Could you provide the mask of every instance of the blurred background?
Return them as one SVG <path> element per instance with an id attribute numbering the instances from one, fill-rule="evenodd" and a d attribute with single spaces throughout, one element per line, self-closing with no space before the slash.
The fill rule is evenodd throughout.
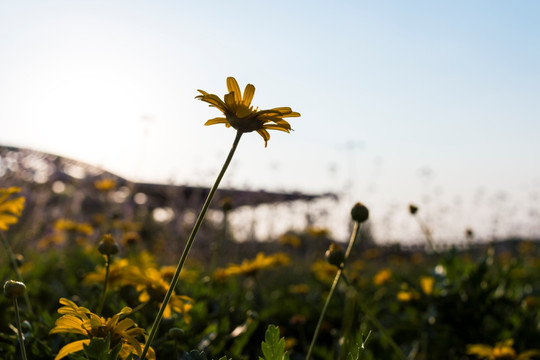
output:
<path id="1" fill-rule="evenodd" d="M 303 116 L 291 119 L 292 134 L 273 132 L 267 148 L 258 134 L 245 135 L 223 183 L 224 188 L 289 194 L 296 192 L 316 196 L 329 193 L 338 196 L 264 207 L 239 215 L 240 223 L 247 218 L 270 218 L 272 224 L 258 224 L 257 236 L 263 239 L 306 224 L 329 229 L 336 239 L 347 240 L 349 209 L 356 200 L 365 203 L 371 211 L 371 232 L 378 243 L 414 242 L 423 236 L 407 210 L 411 202 L 419 207 L 419 215 L 429 227 L 436 243 L 465 241 L 466 229 L 473 229 L 476 239 L 490 240 L 512 237 L 532 238 L 540 235 L 540 141 L 540 43 L 539 3 L 535 1 L 372 2 L 362 1 L 228 1 L 48 1 L 0 2 L 0 144 L 63 156 L 110 172 L 133 182 L 202 187 L 211 186 L 233 141 L 234 131 L 219 126 L 203 127 L 205 121 L 220 114 L 195 98 L 198 88 L 222 96 L 226 93 L 225 77 L 234 75 L 242 88 L 249 82 L 257 87 L 253 103 L 261 109 L 288 105 Z M 6 150 L 2 156 L 0 172 L 2 186 L 16 186 L 7 175 L 16 166 Z"/>

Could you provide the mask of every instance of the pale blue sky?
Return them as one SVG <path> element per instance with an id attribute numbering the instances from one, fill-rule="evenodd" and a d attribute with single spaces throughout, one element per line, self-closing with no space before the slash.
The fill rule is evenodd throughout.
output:
<path id="1" fill-rule="evenodd" d="M 205 120 L 220 114 L 194 98 L 197 88 L 223 96 L 226 76 L 235 76 L 243 88 L 248 81 L 257 87 L 253 103 L 262 108 L 288 105 L 303 115 L 292 120 L 293 134 L 273 133 L 267 149 L 257 134 L 245 135 L 224 185 L 257 189 L 349 193 L 352 201 L 366 201 L 372 210 L 375 230 L 382 237 L 394 239 L 408 231 L 414 235 L 415 227 L 405 215 L 408 202 L 424 204 L 424 213 L 441 236 L 461 236 L 466 225 L 490 235 L 495 217 L 506 219 L 506 227 L 495 230 L 499 236 L 512 233 L 539 234 L 540 228 L 524 224 L 539 220 L 540 166 L 540 1 L 76 1 L 0 1 L 0 126 L 0 143 L 56 153 L 98 165 L 133 180 L 211 185 L 235 134 L 222 126 L 202 127 Z M 505 195 L 501 211 L 495 204 Z M 354 187 L 347 187 L 354 176 Z"/>

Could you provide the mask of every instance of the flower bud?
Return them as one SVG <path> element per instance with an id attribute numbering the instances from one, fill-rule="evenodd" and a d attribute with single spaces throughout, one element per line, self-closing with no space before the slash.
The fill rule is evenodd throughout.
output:
<path id="1" fill-rule="evenodd" d="M 351 211 L 351 216 L 353 220 L 359 223 L 361 223 L 367 220 L 369 216 L 369 210 L 362 203 L 358 202 L 353 207 Z"/>
<path id="2" fill-rule="evenodd" d="M 184 335 L 184 330 L 180 329 L 181 328 L 173 327 L 175 328 L 171 328 L 168 333 L 171 338 L 178 341 L 179 340 L 181 340 Z"/>
<path id="3" fill-rule="evenodd" d="M 111 234 L 107 234 L 103 236 L 103 238 L 98 245 L 98 250 L 101 254 L 106 255 L 113 255 L 118 253 L 119 249 L 118 245 L 114 239 Z"/>
<path id="4" fill-rule="evenodd" d="M 332 243 L 329 248 L 325 253 L 325 257 L 328 263 L 335 266 L 340 267 L 344 260 L 345 256 L 345 254 L 343 250 L 339 245 Z"/>
<path id="5" fill-rule="evenodd" d="M 233 203 L 231 198 L 227 196 L 221 200 L 220 205 L 221 209 L 225 212 L 228 212 L 232 210 L 233 208 Z"/>
<path id="6" fill-rule="evenodd" d="M 23 296 L 26 290 L 26 287 L 24 283 L 11 280 L 9 280 L 5 282 L 3 289 L 4 289 L 4 293 L 8 298 L 13 299 Z"/>
<path id="7" fill-rule="evenodd" d="M 418 207 L 412 204 L 409 205 L 409 210 L 410 214 L 415 215 L 417 213 L 418 209 Z"/>

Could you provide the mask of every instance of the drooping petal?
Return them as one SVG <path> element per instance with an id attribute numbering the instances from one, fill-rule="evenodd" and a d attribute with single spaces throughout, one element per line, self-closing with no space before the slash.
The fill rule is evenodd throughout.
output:
<path id="1" fill-rule="evenodd" d="M 260 129 L 256 131 L 262 136 L 265 142 L 265 147 L 267 147 L 267 143 L 270 138 L 270 137 L 269 133 L 265 130 L 264 129 Z"/>
<path id="2" fill-rule="evenodd" d="M 277 130 L 285 132 L 290 133 L 289 129 L 283 127 L 279 125 L 271 124 L 266 124 L 262 126 L 264 129 Z"/>
<path id="3" fill-rule="evenodd" d="M 242 95 L 238 84 L 235 78 L 233 77 L 228 77 L 227 80 L 227 86 L 229 93 L 233 92 L 235 101 L 238 104 L 242 103 Z"/>
<path id="4" fill-rule="evenodd" d="M 84 345 L 89 345 L 90 341 L 89 339 L 84 339 L 86 340 L 79 340 L 68 344 L 63 347 L 56 356 L 54 360 L 59 360 L 63 358 L 72 353 L 78 352 L 83 350 Z"/>
<path id="5" fill-rule="evenodd" d="M 141 347 L 141 343 L 134 337 L 128 335 L 124 335 L 124 337 L 127 341 L 130 346 L 136 351 L 137 355 L 141 356 L 142 351 Z"/>

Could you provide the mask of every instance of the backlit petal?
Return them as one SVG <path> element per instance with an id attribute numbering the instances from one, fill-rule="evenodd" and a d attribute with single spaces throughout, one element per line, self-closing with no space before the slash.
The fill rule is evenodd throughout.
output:
<path id="1" fill-rule="evenodd" d="M 234 92 L 234 98 L 236 103 L 238 104 L 242 102 L 242 97 L 240 89 L 238 84 L 235 78 L 233 77 L 228 77 L 227 80 L 227 87 L 229 92 Z"/>
<path id="2" fill-rule="evenodd" d="M 224 124 L 225 124 L 230 126 L 226 118 L 218 117 L 219 118 L 214 118 L 207 121 L 204 125 Z"/>
<path id="3" fill-rule="evenodd" d="M 252 84 L 248 84 L 245 89 L 244 92 L 243 97 L 243 101 L 242 101 L 244 105 L 249 107 L 253 98 L 255 90 L 255 88 Z"/>
<path id="4" fill-rule="evenodd" d="M 283 127 L 278 125 L 272 124 L 266 124 L 262 126 L 264 127 L 264 129 L 276 130 L 283 131 L 289 133 L 290 133 L 289 129 Z"/>
<path id="5" fill-rule="evenodd" d="M 265 147 L 267 147 L 267 143 L 270 138 L 270 137 L 269 133 L 266 130 L 262 129 L 257 130 L 257 131 L 263 138 L 265 142 Z"/>
<path id="6" fill-rule="evenodd" d="M 83 346 L 89 344 L 91 340 L 87 339 L 85 340 L 81 340 L 73 342 L 64 346 L 55 357 L 55 360 L 58 360 L 63 358 L 72 353 L 78 352 L 83 350 Z"/>

